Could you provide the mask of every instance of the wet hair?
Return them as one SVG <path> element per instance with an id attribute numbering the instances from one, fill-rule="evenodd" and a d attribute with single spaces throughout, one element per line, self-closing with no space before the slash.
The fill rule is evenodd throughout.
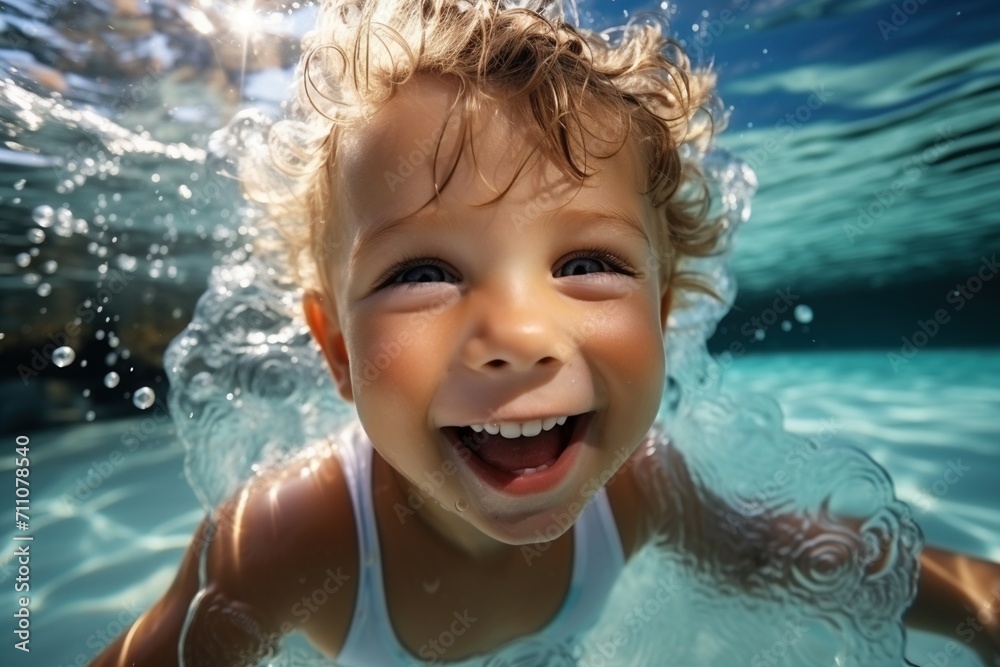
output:
<path id="1" fill-rule="evenodd" d="M 712 255 L 723 230 L 724 220 L 710 215 L 710 188 L 698 165 L 721 122 L 708 113 L 716 81 L 711 71 L 694 69 L 680 46 L 668 37 L 661 17 L 650 14 L 623 27 L 599 33 L 571 25 L 565 14 L 576 15 L 572 0 L 527 0 L 516 6 L 506 0 L 325 0 L 315 30 L 306 37 L 297 77 L 297 97 L 292 106 L 293 119 L 276 123 L 269 134 L 269 167 L 243 170 L 244 185 L 250 198 L 263 204 L 276 234 L 265 235 L 286 251 L 299 284 L 332 292 L 326 261 L 339 243 L 333 193 L 340 140 L 387 103 L 401 87 L 427 76 L 455 81 L 458 92 L 455 108 L 466 114 L 486 104 L 520 110 L 519 125 L 536 142 L 534 150 L 580 181 L 595 172 L 586 165 L 611 155 L 592 152 L 593 145 L 624 147 L 630 139 L 645 171 L 648 198 L 656 213 L 657 256 L 677 302 L 688 289 L 711 293 L 711 285 L 696 273 L 677 269 L 680 259 Z M 435 189 L 442 191 L 451 172 L 436 173 L 440 136 L 433 160 Z"/>

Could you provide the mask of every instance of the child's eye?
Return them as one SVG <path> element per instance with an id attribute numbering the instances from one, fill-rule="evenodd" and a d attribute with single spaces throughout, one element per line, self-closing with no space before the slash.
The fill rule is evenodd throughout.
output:
<path id="1" fill-rule="evenodd" d="M 630 276 L 635 274 L 621 260 L 608 251 L 602 250 L 589 250 L 578 252 L 566 260 L 556 272 L 556 277 L 566 277 L 610 272 L 624 274 Z"/>
<path id="2" fill-rule="evenodd" d="M 430 258 L 407 260 L 395 266 L 387 272 L 385 278 L 379 281 L 383 287 L 392 287 L 398 285 L 408 285 L 416 283 L 435 283 L 442 282 L 453 283 L 458 281 L 446 267 L 438 260 Z"/>

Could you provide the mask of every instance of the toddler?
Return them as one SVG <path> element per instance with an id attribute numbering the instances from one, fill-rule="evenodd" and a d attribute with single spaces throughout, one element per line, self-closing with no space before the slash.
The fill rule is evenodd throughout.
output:
<path id="1" fill-rule="evenodd" d="M 697 167 L 715 129 L 706 109 L 714 89 L 712 73 L 696 70 L 655 24 L 634 24 L 615 41 L 571 26 L 550 1 L 510 8 L 501 0 L 368 0 L 325 4 L 300 69 L 299 124 L 274 130 L 271 157 L 282 171 L 247 175 L 248 194 L 268 205 L 303 291 L 304 318 L 324 355 L 341 398 L 356 405 L 359 421 L 295 459 L 252 478 L 201 525 L 169 591 L 92 664 L 203 667 L 254 665 L 276 650 L 285 635 L 302 631 L 322 653 L 349 667 L 478 660 L 528 637 L 568 647 L 594 625 L 622 568 L 643 546 L 725 563 L 726 584 L 753 595 L 777 550 L 757 548 L 751 531 L 792 546 L 836 534 L 849 563 L 874 591 L 893 572 L 908 603 L 915 567 L 899 537 L 916 532 L 907 518 L 883 543 L 865 543 L 863 521 L 831 513 L 809 516 L 772 511 L 739 521 L 687 466 L 684 457 L 653 426 L 664 390 L 668 315 L 697 293 L 712 293 L 708 279 L 685 269 L 684 260 L 712 255 L 719 247 L 726 220 L 710 214 L 707 183 Z M 998 575 L 990 563 L 925 549 L 922 582 L 911 614 L 914 625 L 949 632 L 974 609 L 985 608 Z M 998 606 L 984 615 L 974 643 L 987 656 L 999 637 Z"/>

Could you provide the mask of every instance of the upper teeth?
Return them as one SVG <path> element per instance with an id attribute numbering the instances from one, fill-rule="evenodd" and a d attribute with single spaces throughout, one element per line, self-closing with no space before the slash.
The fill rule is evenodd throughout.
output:
<path id="1" fill-rule="evenodd" d="M 499 434 L 506 438 L 517 438 L 523 436 L 534 436 L 543 431 L 547 431 L 558 425 L 563 426 L 568 419 L 567 415 L 553 418 L 539 419 L 521 423 L 511 422 L 494 422 L 482 424 L 474 424 L 469 426 L 477 433 L 485 430 L 488 434 L 493 435 Z"/>

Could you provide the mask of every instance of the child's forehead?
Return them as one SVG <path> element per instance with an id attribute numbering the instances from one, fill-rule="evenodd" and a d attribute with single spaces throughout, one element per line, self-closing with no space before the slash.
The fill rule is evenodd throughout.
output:
<path id="1" fill-rule="evenodd" d="M 607 161 L 588 156 L 583 166 L 596 174 L 582 181 L 538 152 L 539 131 L 528 131 L 517 109 L 509 104 L 482 105 L 467 117 L 456 103 L 457 86 L 441 80 L 431 79 L 401 86 L 396 96 L 342 135 L 335 164 L 334 179 L 341 216 L 373 222 L 412 213 L 433 201 L 439 188 L 443 199 L 460 199 L 469 205 L 491 201 L 503 191 L 508 204 L 532 205 L 542 195 L 552 208 L 567 204 L 582 190 L 603 188 L 602 197 L 633 199 L 644 184 L 638 157 L 630 142 Z M 601 141 L 596 131 L 586 147 L 595 154 L 611 154 L 619 145 Z M 619 186 L 608 191 L 609 181 Z"/>

